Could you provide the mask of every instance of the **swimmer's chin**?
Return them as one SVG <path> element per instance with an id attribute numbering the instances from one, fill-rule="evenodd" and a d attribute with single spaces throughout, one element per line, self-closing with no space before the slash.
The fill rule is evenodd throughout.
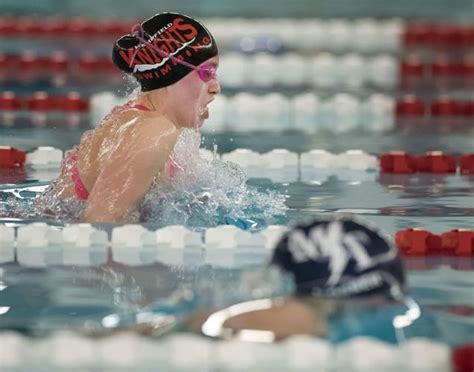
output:
<path id="1" fill-rule="evenodd" d="M 203 127 L 204 123 L 205 120 L 203 119 L 199 119 L 196 126 L 194 127 L 197 129 L 201 129 Z"/>
<path id="2" fill-rule="evenodd" d="M 200 111 L 199 115 L 200 119 L 204 120 L 209 118 L 209 109 L 206 107 Z"/>
<path id="3" fill-rule="evenodd" d="M 201 111 L 198 118 L 196 127 L 199 128 L 201 128 L 203 125 L 205 120 L 209 118 L 209 113 L 208 109 L 204 109 L 206 110 Z"/>

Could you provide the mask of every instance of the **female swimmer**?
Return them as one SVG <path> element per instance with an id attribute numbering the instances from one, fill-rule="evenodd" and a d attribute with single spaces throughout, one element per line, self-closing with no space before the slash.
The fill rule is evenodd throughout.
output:
<path id="1" fill-rule="evenodd" d="M 64 200 L 73 198 L 85 204 L 81 219 L 87 222 L 125 222 L 137 220 L 139 203 L 152 186 L 170 177 L 184 165 L 178 164 L 172 159 L 172 152 L 180 132 L 185 128 L 200 128 L 209 114 L 207 106 L 221 90 L 216 77 L 216 71 L 219 63 L 217 46 L 212 35 L 201 23 L 189 17 L 174 13 L 161 13 L 136 26 L 131 33 L 118 39 L 113 47 L 112 58 L 117 67 L 136 78 L 142 88 L 136 99 L 114 109 L 94 131 L 86 132 L 82 137 L 79 145 L 66 153 L 59 177 L 45 193 Z M 38 205 L 47 210 L 46 199 L 39 197 Z"/>

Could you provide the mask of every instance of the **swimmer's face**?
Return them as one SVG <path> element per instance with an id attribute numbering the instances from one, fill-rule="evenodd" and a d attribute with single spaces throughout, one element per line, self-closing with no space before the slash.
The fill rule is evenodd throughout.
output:
<path id="1" fill-rule="evenodd" d="M 219 62 L 218 55 L 208 60 L 199 66 L 202 71 L 193 71 L 176 83 L 169 87 L 169 92 L 172 93 L 173 99 L 170 103 L 173 107 L 177 120 L 180 126 L 191 128 L 198 128 L 202 126 L 205 119 L 209 117 L 208 105 L 220 91 L 220 86 L 216 76 L 212 70 L 217 70 Z"/>

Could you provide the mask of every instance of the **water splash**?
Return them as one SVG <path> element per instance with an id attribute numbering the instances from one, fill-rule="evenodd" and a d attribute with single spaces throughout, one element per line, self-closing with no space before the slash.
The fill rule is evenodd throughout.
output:
<path id="1" fill-rule="evenodd" d="M 216 226 L 222 224 L 234 224 L 246 229 L 258 229 L 274 222 L 277 216 L 284 216 L 287 209 L 285 203 L 286 197 L 271 190 L 260 190 L 247 184 L 247 178 L 242 169 L 236 164 L 219 160 L 214 153 L 213 160 L 206 160 L 199 156 L 199 149 L 201 142 L 200 133 L 193 130 L 184 130 L 180 136 L 174 150 L 172 157 L 182 168 L 171 180 L 155 186 L 146 196 L 141 206 L 142 215 L 141 219 L 159 227 L 165 224 L 181 224 L 195 228 Z"/>
<path id="2" fill-rule="evenodd" d="M 211 160 L 203 159 L 199 153 L 201 138 L 200 133 L 194 130 L 188 129 L 182 132 L 171 156 L 180 168 L 173 178 L 155 185 L 146 195 L 140 206 L 140 216 L 136 219 L 155 228 L 175 224 L 185 225 L 191 228 L 205 228 L 225 224 L 233 224 L 247 230 L 256 230 L 276 222 L 278 216 L 284 216 L 287 209 L 285 204 L 286 196 L 271 190 L 262 190 L 247 184 L 247 178 L 242 169 L 236 164 L 219 160 L 216 156 Z M 59 197 L 52 192 L 55 188 L 51 186 L 40 195 L 34 192 L 13 193 L 0 195 L 0 217 L 15 218 L 43 218 L 75 222 L 81 219 L 86 203 L 73 198 L 65 199 Z"/>
<path id="3" fill-rule="evenodd" d="M 56 219 L 64 221 L 76 222 L 81 220 L 83 212 L 85 208 L 85 202 L 74 198 L 59 198 L 53 191 L 54 187 L 51 185 L 45 189 L 37 186 L 27 187 L 19 191 L 13 189 L 6 191 L 0 191 L 0 218 L 40 219 Z"/>

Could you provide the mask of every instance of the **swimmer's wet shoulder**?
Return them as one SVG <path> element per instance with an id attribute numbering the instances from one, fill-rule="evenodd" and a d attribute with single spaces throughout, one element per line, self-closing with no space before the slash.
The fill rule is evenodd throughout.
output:
<path id="1" fill-rule="evenodd" d="M 165 119 L 159 119 L 155 117 L 142 118 L 134 118 L 137 125 L 131 125 L 125 129 L 124 135 L 133 136 L 134 141 L 121 141 L 110 156 L 93 187 L 85 210 L 84 219 L 89 222 L 126 221 L 128 216 L 136 207 L 138 202 L 150 188 L 156 175 L 161 173 L 165 168 L 166 163 L 175 145 L 180 132 L 173 124 Z"/>

